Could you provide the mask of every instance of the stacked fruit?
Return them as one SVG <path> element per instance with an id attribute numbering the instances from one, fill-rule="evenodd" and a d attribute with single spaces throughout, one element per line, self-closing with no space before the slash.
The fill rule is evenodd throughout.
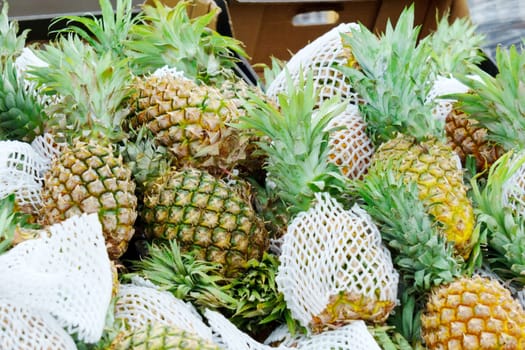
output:
<path id="1" fill-rule="evenodd" d="M 378 37 L 362 25 L 339 26 L 296 54 L 290 61 L 265 73 L 265 87 L 249 85 L 235 74 L 237 58 L 245 56 L 241 43 L 207 28 L 217 12 L 190 19 L 187 1 L 170 8 L 157 1 L 135 12 L 129 0 L 118 0 L 114 9 L 109 0 L 100 0 L 101 17 L 63 17 L 67 24 L 52 41 L 38 47 L 26 44 L 27 32 L 19 33 L 15 22 L 9 22 L 4 4 L 0 24 L 2 82 L 0 86 L 0 141 L 18 143 L 38 155 L 38 166 L 22 167 L 32 156 L 21 151 L 0 157 L 0 181 L 11 193 L 0 192 L 1 252 L 18 249 L 42 235 L 39 230 L 86 213 L 98 216 L 109 257 L 116 268 L 112 302 L 107 306 L 108 322 L 98 342 L 89 342 L 75 334 L 78 348 L 105 349 L 188 349 L 353 348 L 350 339 L 372 348 L 487 349 L 525 349 L 525 313 L 517 298 L 525 285 L 525 156 L 522 152 L 525 109 L 525 52 L 500 49 L 497 56 L 498 74 L 495 78 L 479 70 L 481 38 L 467 20 L 440 20 L 436 31 L 420 41 L 418 27 L 414 26 L 414 7 L 410 7 Z M 12 185 L 21 173 L 40 188 L 37 194 Z M 265 345 L 258 343 L 272 333 Z"/>

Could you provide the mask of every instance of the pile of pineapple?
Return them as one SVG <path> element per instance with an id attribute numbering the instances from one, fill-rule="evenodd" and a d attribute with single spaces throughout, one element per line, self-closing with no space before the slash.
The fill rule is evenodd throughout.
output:
<path id="1" fill-rule="evenodd" d="M 257 87 L 246 82 L 238 74 L 237 61 L 246 55 L 240 42 L 208 28 L 217 12 L 190 19 L 185 0 L 170 8 L 157 1 L 134 10 L 130 0 L 100 0 L 101 16 L 69 16 L 57 19 L 67 24 L 47 43 L 31 44 L 9 17 L 6 3 L 0 15 L 0 146 L 0 259 L 6 267 L 0 294 L 1 318 L 0 347 L 8 349 L 440 349 L 525 349 L 525 136 L 525 56 L 518 47 L 497 50 L 498 75 L 493 77 L 479 69 L 483 39 L 468 20 L 439 19 L 436 31 L 421 40 L 412 5 L 379 36 L 358 23 L 340 25 L 299 51 L 288 63 L 274 60 Z M 84 278 L 99 281 L 80 288 L 48 289 L 60 305 L 74 305 L 80 300 L 96 300 L 86 307 L 90 316 L 64 313 L 37 297 L 43 286 L 48 281 Z M 53 263 L 40 274 L 26 274 L 43 256 Z M 105 243 L 104 256 L 90 262 L 79 256 L 100 256 L 98 238 Z M 85 229 L 93 233 L 89 244 L 76 241 Z M 24 264 L 19 255 L 34 262 Z"/>

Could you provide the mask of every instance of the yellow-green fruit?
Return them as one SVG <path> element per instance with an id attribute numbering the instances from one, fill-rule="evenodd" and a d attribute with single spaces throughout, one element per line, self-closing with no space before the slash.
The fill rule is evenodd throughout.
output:
<path id="1" fill-rule="evenodd" d="M 449 241 L 453 241 L 457 252 L 464 257 L 468 256 L 472 247 L 472 237 L 475 221 L 472 204 L 467 195 L 467 190 L 463 180 L 463 173 L 456 153 L 447 145 L 435 139 L 431 138 L 425 141 L 418 142 L 412 137 L 401 135 L 380 146 L 372 158 L 372 164 L 392 161 L 399 166 L 398 170 L 406 182 L 416 182 L 419 193 L 419 197 L 427 207 L 430 214 L 442 225 L 441 229 Z"/>
<path id="2" fill-rule="evenodd" d="M 245 194 L 238 190 L 241 186 L 230 185 L 204 171 L 190 168 L 178 171 L 172 170 L 157 179 L 149 185 L 144 194 L 144 208 L 142 214 L 146 227 L 146 233 L 151 237 L 170 240 L 175 239 L 183 252 L 192 252 L 197 258 L 221 264 L 225 275 L 232 276 L 245 268 L 246 262 L 252 259 L 261 259 L 269 244 L 268 234 L 264 227 L 264 223 L 256 215 Z"/>
<path id="3" fill-rule="evenodd" d="M 210 341 L 200 337 L 196 334 L 185 331 L 173 326 L 168 326 L 157 324 L 149 324 L 140 328 L 119 333 L 107 350 L 221 350 L 218 346 Z"/>
<path id="4" fill-rule="evenodd" d="M 248 137 L 244 137 L 239 130 L 229 126 L 231 122 L 237 120 L 239 113 L 234 103 L 221 95 L 217 89 L 204 85 L 198 85 L 193 81 L 167 73 L 163 75 L 156 75 L 138 81 L 135 88 L 137 92 L 131 98 L 132 114 L 132 124 L 136 126 L 145 125 L 153 132 L 157 141 L 168 148 L 176 157 L 178 167 L 187 166 L 205 168 L 211 171 L 219 169 L 232 169 L 240 159 L 246 159 L 246 149 L 248 142 Z"/>
<path id="5" fill-rule="evenodd" d="M 422 324 L 422 336 L 429 350 L 438 349 L 449 350 L 456 349 L 505 349 L 512 350 L 525 349 L 525 313 L 518 301 L 512 298 L 511 293 L 497 281 L 477 276 L 472 278 L 463 277 L 447 285 L 441 286 L 432 292 L 424 313 L 421 318 Z"/>
<path id="6" fill-rule="evenodd" d="M 122 159 L 113 154 L 113 147 L 102 145 L 94 141 L 88 143 L 79 141 L 72 146 L 64 149 L 60 156 L 53 161 L 50 170 L 46 173 L 42 193 L 44 203 L 41 213 L 41 223 L 47 225 L 57 223 L 73 216 L 85 213 L 97 213 L 102 226 L 108 252 L 111 259 L 118 259 L 127 249 L 129 241 L 134 233 L 134 225 L 137 215 L 137 199 L 135 195 L 135 184 L 131 179 L 131 172 L 123 163 Z"/>

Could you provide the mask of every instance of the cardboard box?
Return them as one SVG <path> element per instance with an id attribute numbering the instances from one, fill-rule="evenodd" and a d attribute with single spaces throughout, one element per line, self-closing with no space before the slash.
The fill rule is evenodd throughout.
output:
<path id="1" fill-rule="evenodd" d="M 251 58 L 250 64 L 263 63 L 268 64 L 271 56 L 286 60 L 290 58 L 292 53 L 296 52 L 308 43 L 339 24 L 360 21 L 369 28 L 379 32 L 384 29 L 389 18 L 394 22 L 405 7 L 412 3 L 411 1 L 397 0 L 361 0 L 339 1 L 316 1 L 302 0 L 282 1 L 266 0 L 258 1 L 234 0 L 228 2 L 228 6 L 233 29 L 234 36 L 246 45 L 246 50 Z M 437 14 L 441 15 L 449 9 L 452 18 L 468 16 L 467 0 L 415 0 L 415 20 L 417 25 L 422 25 L 422 35 L 425 35 L 435 27 Z M 313 25 L 294 25 L 294 19 L 314 18 Z M 331 23 L 320 24 L 315 21 L 316 16 L 322 19 L 324 14 L 324 19 Z"/>

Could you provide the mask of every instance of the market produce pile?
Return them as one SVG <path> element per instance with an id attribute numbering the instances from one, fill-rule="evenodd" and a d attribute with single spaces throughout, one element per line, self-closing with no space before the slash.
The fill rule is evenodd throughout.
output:
<path id="1" fill-rule="evenodd" d="M 286 63 L 274 58 L 256 87 L 236 74 L 239 57 L 247 57 L 241 42 L 207 28 L 217 12 L 190 19 L 185 1 L 170 8 L 158 2 L 135 11 L 129 0 L 100 0 L 101 16 L 66 16 L 52 24 L 66 23 L 47 43 L 30 43 L 3 6 L 0 18 L 0 247 L 1 349 L 256 349 L 525 349 L 525 59 L 518 47 L 497 49 L 497 77 L 481 71 L 483 38 L 467 19 L 439 19 L 435 31 L 423 39 L 414 23 L 414 6 L 409 7 L 379 35 L 357 23 L 340 24 L 299 51 Z"/>

